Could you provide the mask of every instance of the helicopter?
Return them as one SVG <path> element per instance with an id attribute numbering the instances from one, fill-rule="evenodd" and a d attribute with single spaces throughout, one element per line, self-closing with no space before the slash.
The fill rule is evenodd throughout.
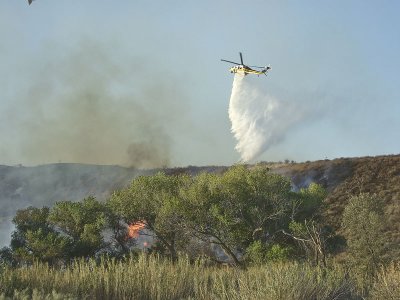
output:
<path id="1" fill-rule="evenodd" d="M 243 53 L 239 52 L 240 58 L 241 63 L 238 63 L 222 59 L 220 60 L 226 62 L 237 65 L 232 67 L 228 70 L 232 73 L 241 73 L 245 76 L 249 74 L 255 74 L 259 76 L 259 75 L 264 74 L 266 77 L 267 75 L 268 70 L 272 69 L 270 65 L 264 67 L 254 66 L 250 66 L 244 65 L 243 60 L 242 54 Z M 257 68 L 261 70 L 259 70 L 251 69 L 253 68 Z"/>
<path id="2" fill-rule="evenodd" d="M 28 0 L 29 5 L 31 5 L 31 3 L 35 0 Z"/>

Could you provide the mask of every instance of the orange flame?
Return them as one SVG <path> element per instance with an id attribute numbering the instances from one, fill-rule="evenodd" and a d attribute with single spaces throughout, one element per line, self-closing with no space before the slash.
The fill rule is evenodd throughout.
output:
<path id="1" fill-rule="evenodd" d="M 140 221 L 129 225 L 128 228 L 128 237 L 131 238 L 138 238 L 139 234 L 139 231 L 145 228 L 146 227 L 146 223 L 144 221 Z"/>

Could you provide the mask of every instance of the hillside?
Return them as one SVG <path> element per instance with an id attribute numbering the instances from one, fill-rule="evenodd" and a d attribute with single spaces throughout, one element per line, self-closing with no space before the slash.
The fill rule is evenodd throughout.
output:
<path id="1" fill-rule="evenodd" d="M 323 185 L 329 193 L 326 202 L 325 210 L 323 213 L 328 223 L 336 229 L 340 229 L 341 217 L 344 208 L 349 198 L 360 193 L 365 192 L 376 194 L 382 199 L 385 204 L 385 212 L 387 219 L 387 224 L 386 233 L 395 244 L 400 244 L 400 155 L 392 155 L 388 156 L 369 157 L 353 158 L 343 158 L 332 160 L 327 160 L 273 167 L 274 171 L 284 174 L 292 178 L 293 184 L 299 187 L 307 186 L 311 182 L 316 182 Z"/>
<path id="2" fill-rule="evenodd" d="M 9 237 L 12 230 L 11 220 L 17 210 L 31 205 L 36 207 L 49 206 L 60 200 L 69 200 L 78 201 L 92 194 L 102 201 L 113 191 L 125 186 L 135 177 L 144 174 L 153 174 L 160 170 L 141 170 L 116 166 L 102 166 L 78 164 L 51 164 L 33 167 L 13 166 L 0 166 L 0 244 L 8 243 Z M 274 172 L 290 177 L 295 189 L 308 186 L 312 182 L 316 182 L 324 186 L 329 193 L 326 203 L 325 215 L 330 224 L 337 228 L 340 224 L 340 217 L 349 196 L 362 192 L 368 192 L 375 193 L 382 197 L 386 205 L 385 210 L 389 221 L 388 232 L 396 241 L 400 242 L 400 155 L 353 158 L 343 158 L 301 163 L 260 163 Z M 222 166 L 196 167 L 189 166 L 185 168 L 177 168 L 165 169 L 166 173 L 171 174 L 184 172 L 194 175 L 200 172 L 222 172 L 227 168 Z"/>

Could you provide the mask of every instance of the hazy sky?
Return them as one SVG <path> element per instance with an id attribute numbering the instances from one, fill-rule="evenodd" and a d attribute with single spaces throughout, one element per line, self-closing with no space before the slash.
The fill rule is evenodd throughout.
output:
<path id="1" fill-rule="evenodd" d="M 175 166 L 220 164 L 229 165 L 238 161 L 239 155 L 234 148 L 236 143 L 230 130 L 228 108 L 233 78 L 229 71 L 230 64 L 220 62 L 221 58 L 237 61 L 239 51 L 243 52 L 245 61 L 250 65 L 273 65 L 269 77 L 246 78 L 259 88 L 288 106 L 307 109 L 310 113 L 281 136 L 280 142 L 267 150 L 258 160 L 274 161 L 287 159 L 300 161 L 342 157 L 389 154 L 398 154 L 400 147 L 400 54 L 400 1 L 206 1 L 152 1 L 36 0 L 29 6 L 25 0 L 0 0 L 0 164 L 17 164 L 32 165 L 56 162 L 71 162 L 131 165 L 146 167 L 164 165 Z"/>

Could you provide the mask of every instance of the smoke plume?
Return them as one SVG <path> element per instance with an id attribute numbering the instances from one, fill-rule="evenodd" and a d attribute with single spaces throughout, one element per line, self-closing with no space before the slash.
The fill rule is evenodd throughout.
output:
<path id="1" fill-rule="evenodd" d="M 0 132 L 13 136 L 13 146 L 6 149 L 3 157 L 17 160 L 24 164 L 38 164 L 60 162 L 67 162 L 97 164 L 113 164 L 141 168 L 155 168 L 168 166 L 173 159 L 171 147 L 175 144 L 171 133 L 179 132 L 190 125 L 185 118 L 186 100 L 183 91 L 171 75 L 165 76 L 161 65 L 155 72 L 139 57 L 130 57 L 126 59 L 115 50 L 100 42 L 85 40 L 71 47 L 70 51 L 50 53 L 40 60 L 29 62 L 29 70 L 36 70 L 26 81 L 20 80 L 19 91 L 5 115 L 10 117 L 8 122 L 4 122 L 4 128 L 0 125 Z"/>
<path id="2" fill-rule="evenodd" d="M 280 142 L 289 128 L 305 117 L 305 110 L 271 96 L 264 91 L 247 77 L 236 73 L 233 84 L 229 107 L 229 115 L 232 125 L 231 130 L 237 142 L 235 149 L 240 153 L 242 162 L 248 162 L 255 159 L 272 146 Z"/>

